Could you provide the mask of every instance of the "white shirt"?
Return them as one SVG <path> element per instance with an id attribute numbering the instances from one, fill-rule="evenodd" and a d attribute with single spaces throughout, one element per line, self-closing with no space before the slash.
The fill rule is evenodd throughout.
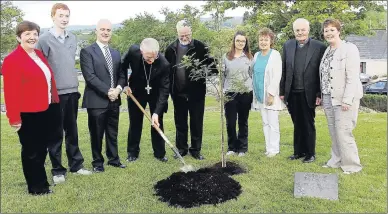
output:
<path id="1" fill-rule="evenodd" d="M 57 33 L 54 27 L 53 27 L 49 29 L 49 31 L 57 40 L 63 44 L 64 42 L 65 44 L 65 38 L 69 36 L 67 32 L 68 31 L 64 31 L 64 34 L 62 35 L 57 34 Z"/>
<path id="2" fill-rule="evenodd" d="M 50 105 L 51 101 L 51 74 L 49 69 L 43 61 L 38 57 L 35 59 L 34 57 L 33 59 L 38 66 L 40 67 L 44 74 L 45 75 L 48 87 L 48 102 Z"/>
<path id="3" fill-rule="evenodd" d="M 105 58 L 106 58 L 106 55 L 105 48 L 103 47 L 107 46 L 108 48 L 108 49 L 107 49 L 110 54 L 109 46 L 104 44 L 97 40 L 96 42 L 97 44 L 100 48 Z M 118 84 L 116 88 L 120 89 L 120 93 L 122 91 L 122 87 L 119 85 Z M 113 59 L 112 60 L 113 62 Z"/>
<path id="4" fill-rule="evenodd" d="M 106 58 L 106 54 L 105 49 L 104 47 L 106 46 L 109 48 L 107 49 L 110 54 L 109 45 L 106 45 L 97 40 L 96 42 L 97 44 L 100 48 L 105 58 Z"/>

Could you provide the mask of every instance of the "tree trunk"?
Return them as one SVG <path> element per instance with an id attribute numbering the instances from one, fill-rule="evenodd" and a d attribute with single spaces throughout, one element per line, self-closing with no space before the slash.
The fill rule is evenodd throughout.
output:
<path id="1" fill-rule="evenodd" d="M 220 105 L 220 111 L 221 129 L 221 153 L 222 167 L 226 167 L 226 161 L 224 149 L 225 140 L 224 139 L 224 102 L 223 85 L 223 76 L 224 76 L 223 72 L 219 72 L 220 78 L 219 84 L 220 91 L 219 89 Z"/>

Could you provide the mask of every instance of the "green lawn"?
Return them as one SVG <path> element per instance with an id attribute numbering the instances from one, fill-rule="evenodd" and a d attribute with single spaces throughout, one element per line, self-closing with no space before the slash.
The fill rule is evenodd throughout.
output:
<path id="1" fill-rule="evenodd" d="M 188 209 L 181 209 L 170 207 L 165 203 L 160 202 L 154 195 L 153 185 L 158 181 L 167 177 L 179 170 L 180 163 L 172 158 L 173 154 L 166 144 L 168 163 L 161 163 L 153 158 L 149 130 L 149 122 L 145 120 L 141 148 L 140 159 L 133 163 L 125 163 L 127 134 L 129 125 L 127 113 L 122 113 L 120 117 L 119 136 L 119 154 L 123 163 L 127 164 L 127 169 L 118 169 L 106 166 L 104 173 L 82 176 L 68 174 L 66 182 L 52 188 L 55 193 L 48 196 L 33 197 L 26 193 L 26 186 L 21 167 L 20 152 L 20 146 L 17 136 L 11 129 L 4 114 L 1 119 L 2 130 L 1 135 L 1 212 L 11 212 L 68 213 L 72 212 L 101 213 L 130 213 L 134 212 L 149 213 L 174 213 L 178 212 L 199 213 L 253 213 L 270 213 L 283 212 L 302 213 L 321 212 L 330 213 L 340 212 L 352 213 L 361 212 L 366 213 L 387 212 L 387 158 L 386 148 L 387 118 L 385 113 L 369 114 L 360 114 L 357 128 L 354 133 L 357 141 L 361 160 L 364 168 L 360 173 L 349 175 L 342 174 L 340 169 L 329 169 L 321 167 L 330 156 L 330 141 L 325 117 L 322 112 L 318 111 L 316 120 L 317 132 L 317 160 L 310 164 L 303 164 L 299 161 L 288 161 L 287 157 L 293 152 L 292 139 L 293 127 L 290 119 L 286 112 L 281 113 L 280 119 L 281 131 L 281 153 L 272 159 L 264 156 L 264 140 L 261 123 L 261 118 L 259 112 L 251 112 L 249 123 L 249 151 L 246 157 L 230 157 L 249 169 L 249 173 L 233 176 L 242 186 L 243 193 L 235 200 L 228 201 L 217 206 L 209 205 Z M 339 201 L 330 201 L 322 199 L 306 198 L 297 199 L 293 197 L 294 172 L 336 173 L 339 177 Z M 207 111 L 205 112 L 203 154 L 207 158 L 203 161 L 197 161 L 190 157 L 185 158 L 188 163 L 198 167 L 208 166 L 220 161 L 219 130 L 219 113 L 216 108 L 218 104 L 212 99 L 207 99 Z M 80 147 L 85 159 L 85 167 L 91 169 L 91 150 L 87 122 L 87 116 L 86 112 L 80 112 L 78 121 L 79 125 Z M 171 108 L 165 116 L 165 133 L 171 141 L 175 141 L 175 131 L 173 123 L 173 112 Z M 51 164 L 47 157 L 47 172 L 52 183 L 50 174 Z M 66 165 L 67 160 L 63 158 Z"/>

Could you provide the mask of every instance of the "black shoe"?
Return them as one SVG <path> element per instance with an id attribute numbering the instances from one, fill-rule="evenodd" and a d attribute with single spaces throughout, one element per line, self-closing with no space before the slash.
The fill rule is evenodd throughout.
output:
<path id="1" fill-rule="evenodd" d="M 155 157 L 156 159 L 162 162 L 167 162 L 168 160 L 168 158 L 167 157 L 163 157 L 161 158 Z"/>
<path id="2" fill-rule="evenodd" d="M 138 158 L 133 156 L 129 156 L 126 160 L 128 162 L 132 162 L 137 160 Z"/>
<path id="3" fill-rule="evenodd" d="M 116 164 L 109 164 L 108 162 L 108 165 L 118 168 L 126 168 L 126 165 L 120 163 Z"/>
<path id="4" fill-rule="evenodd" d="M 186 153 L 178 153 L 183 157 L 187 155 L 187 153 Z M 174 156 L 174 159 L 178 159 L 178 158 L 177 154 L 174 154 L 173 158 Z"/>
<path id="5" fill-rule="evenodd" d="M 294 155 L 296 154 L 292 155 L 289 157 L 289 160 L 294 160 L 299 159 L 303 157 L 305 157 L 305 155 L 303 154 L 299 155 L 299 154 Z"/>
<path id="6" fill-rule="evenodd" d="M 29 192 L 29 194 L 36 196 L 50 194 L 55 193 L 53 191 L 48 189 L 48 190 L 40 192 Z"/>
<path id="7" fill-rule="evenodd" d="M 104 168 L 102 167 L 94 167 L 93 170 L 93 172 L 98 173 L 104 172 Z"/>
<path id="8" fill-rule="evenodd" d="M 205 158 L 200 154 L 192 154 L 192 157 L 198 160 L 204 160 Z"/>
<path id="9" fill-rule="evenodd" d="M 303 161 L 303 163 L 310 163 L 314 161 L 315 161 L 315 156 L 306 156 Z"/>

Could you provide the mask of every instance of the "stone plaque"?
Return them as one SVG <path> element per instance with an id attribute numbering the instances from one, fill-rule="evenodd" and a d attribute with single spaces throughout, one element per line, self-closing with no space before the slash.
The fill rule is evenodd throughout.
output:
<path id="1" fill-rule="evenodd" d="M 294 197 L 298 198 L 303 197 L 314 197 L 332 200 L 338 200 L 338 178 L 337 174 L 328 174 L 314 173 L 300 172 L 296 172 L 294 179 Z"/>

